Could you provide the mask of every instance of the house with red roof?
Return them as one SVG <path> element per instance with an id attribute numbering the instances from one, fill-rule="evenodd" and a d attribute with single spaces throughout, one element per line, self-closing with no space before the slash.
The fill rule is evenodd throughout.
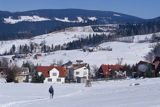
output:
<path id="1" fill-rule="evenodd" d="M 44 82 L 47 83 L 65 83 L 65 78 L 67 74 L 67 72 L 65 68 L 61 66 L 39 66 L 35 68 L 38 73 L 42 74 L 45 78 Z"/>
<path id="2" fill-rule="evenodd" d="M 122 70 L 125 68 L 121 65 L 116 64 L 118 65 L 112 65 L 104 64 L 102 65 L 101 65 L 97 73 L 96 74 L 97 77 L 100 78 L 109 78 L 113 79 L 118 78 L 125 78 L 126 76 L 126 72 Z"/>

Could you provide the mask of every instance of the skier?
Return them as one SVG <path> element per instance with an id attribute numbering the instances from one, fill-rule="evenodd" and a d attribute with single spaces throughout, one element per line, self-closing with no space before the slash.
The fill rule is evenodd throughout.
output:
<path id="1" fill-rule="evenodd" d="M 54 92 L 53 86 L 51 85 L 49 89 L 50 97 L 51 98 L 53 98 Z"/>

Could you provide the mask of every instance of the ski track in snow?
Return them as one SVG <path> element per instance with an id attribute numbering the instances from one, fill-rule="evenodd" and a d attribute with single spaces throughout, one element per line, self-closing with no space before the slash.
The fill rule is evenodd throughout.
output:
<path id="1" fill-rule="evenodd" d="M 12 107 L 12 106 L 21 104 L 34 102 L 46 100 L 50 99 L 48 98 L 36 98 L 38 99 L 29 100 L 25 101 L 27 100 L 17 101 L 10 102 L 2 105 L 0 106 L 2 107 Z"/>
<path id="2" fill-rule="evenodd" d="M 24 104 L 29 103 L 40 101 L 48 100 L 51 98 L 35 98 L 37 99 L 27 100 L 15 101 L 4 104 L 3 103 L 0 107 L 12 107 L 16 105 Z M 68 94 L 55 97 L 54 99 L 65 98 L 66 97 L 70 97 L 76 95 L 77 95 L 83 91 L 81 90 L 78 91 L 73 93 Z"/>

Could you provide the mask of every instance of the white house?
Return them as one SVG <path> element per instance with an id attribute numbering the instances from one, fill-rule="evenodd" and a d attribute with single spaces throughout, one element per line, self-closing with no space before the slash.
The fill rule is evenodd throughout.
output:
<path id="1" fill-rule="evenodd" d="M 63 67 L 59 66 L 38 66 L 37 68 L 36 66 L 36 71 L 37 71 L 42 74 L 43 74 L 43 75 L 45 78 L 44 82 L 47 83 L 65 83 L 66 71 L 67 70 Z"/>
<path id="2" fill-rule="evenodd" d="M 89 69 L 85 66 L 81 66 L 83 67 L 74 68 L 74 80 L 75 78 L 76 82 L 80 83 L 83 82 L 87 82 L 85 81 L 89 79 Z"/>

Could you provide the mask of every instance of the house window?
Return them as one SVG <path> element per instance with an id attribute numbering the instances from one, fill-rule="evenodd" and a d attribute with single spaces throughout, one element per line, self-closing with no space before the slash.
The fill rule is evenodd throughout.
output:
<path id="1" fill-rule="evenodd" d="M 76 75 L 79 75 L 79 72 L 76 72 Z"/>
<path id="2" fill-rule="evenodd" d="M 61 79 L 59 78 L 58 77 L 57 82 L 61 82 Z"/>
<path id="3" fill-rule="evenodd" d="M 88 72 L 84 71 L 84 75 L 87 75 L 87 73 Z"/>
<path id="4" fill-rule="evenodd" d="M 53 73 L 52 76 L 57 76 L 57 73 Z"/>
<path id="5" fill-rule="evenodd" d="M 50 78 L 48 78 L 48 82 L 52 82 L 52 79 Z"/>

